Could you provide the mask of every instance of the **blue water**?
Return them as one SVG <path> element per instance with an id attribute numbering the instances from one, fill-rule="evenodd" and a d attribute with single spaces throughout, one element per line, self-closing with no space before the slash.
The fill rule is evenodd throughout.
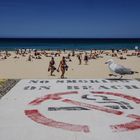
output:
<path id="1" fill-rule="evenodd" d="M 28 39 L 23 38 L 21 39 L 0 39 L 0 50 L 14 50 L 19 48 L 38 49 L 42 50 L 46 49 L 57 50 L 57 49 L 64 50 L 62 49 L 71 50 L 75 49 L 86 50 L 97 49 L 104 50 L 113 49 L 111 48 L 118 49 L 125 49 L 123 48 L 129 49 L 131 50 L 135 48 L 135 46 L 139 46 L 140 48 L 140 39 L 40 39 L 42 38 L 34 39 L 28 38 Z"/>

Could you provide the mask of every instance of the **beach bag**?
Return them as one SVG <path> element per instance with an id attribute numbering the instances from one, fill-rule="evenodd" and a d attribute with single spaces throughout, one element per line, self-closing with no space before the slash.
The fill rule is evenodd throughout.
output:
<path id="1" fill-rule="evenodd" d="M 65 70 L 67 71 L 68 70 L 68 66 L 66 64 L 65 66 Z"/>
<path id="2" fill-rule="evenodd" d="M 49 72 L 51 70 L 49 66 L 48 71 Z"/>

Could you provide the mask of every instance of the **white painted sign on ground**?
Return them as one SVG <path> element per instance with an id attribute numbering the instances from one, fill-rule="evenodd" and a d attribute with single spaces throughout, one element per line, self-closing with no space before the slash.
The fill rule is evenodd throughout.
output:
<path id="1" fill-rule="evenodd" d="M 0 139 L 3 140 L 45 140 L 49 139 L 56 140 L 60 139 L 63 140 L 101 140 L 105 139 L 112 140 L 140 140 L 140 80 L 120 80 L 88 79 L 64 79 L 48 80 L 42 79 L 37 80 L 33 80 L 22 80 L 3 97 L 0 101 Z"/>

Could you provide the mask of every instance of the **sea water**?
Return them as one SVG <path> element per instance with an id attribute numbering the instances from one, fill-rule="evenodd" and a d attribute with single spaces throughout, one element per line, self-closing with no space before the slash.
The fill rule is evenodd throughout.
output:
<path id="1" fill-rule="evenodd" d="M 131 50 L 135 49 L 135 46 L 138 46 L 140 49 L 140 39 L 91 39 L 85 38 L 87 39 L 80 39 L 74 38 L 76 39 L 66 38 L 56 39 L 48 38 L 50 39 L 42 38 L 1 38 L 0 41 L 0 50 L 9 50 L 11 51 L 17 49 L 24 48 L 31 49 L 48 50 L 48 49 L 53 50 L 64 50 L 62 49 L 71 50 L 90 50 L 95 49 L 99 50 L 118 49 L 127 49 Z"/>

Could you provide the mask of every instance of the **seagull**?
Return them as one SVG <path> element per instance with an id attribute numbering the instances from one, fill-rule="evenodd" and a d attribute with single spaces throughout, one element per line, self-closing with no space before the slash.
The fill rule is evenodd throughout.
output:
<path id="1" fill-rule="evenodd" d="M 122 75 L 131 75 L 135 73 L 139 73 L 135 71 L 132 71 L 132 70 L 121 65 L 115 63 L 113 59 L 111 59 L 106 62 L 105 63 L 106 65 L 107 63 L 110 70 L 113 74 L 109 74 L 109 76 L 113 76 L 117 77 L 118 76 L 114 74 L 117 74 L 121 76 L 120 79 L 124 76 Z"/>

